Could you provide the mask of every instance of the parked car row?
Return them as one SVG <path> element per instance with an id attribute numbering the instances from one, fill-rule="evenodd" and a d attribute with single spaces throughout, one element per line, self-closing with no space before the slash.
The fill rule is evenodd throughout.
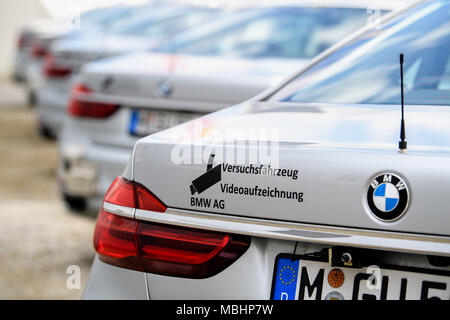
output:
<path id="1" fill-rule="evenodd" d="M 364 8 L 341 8 L 325 7 L 312 9 L 298 5 L 243 9 L 217 17 L 209 22 L 175 36 L 155 50 L 136 52 L 86 65 L 77 78 L 72 92 L 68 118 L 63 128 L 60 141 L 61 163 L 59 173 L 60 183 L 66 202 L 72 207 L 97 212 L 109 185 L 125 166 L 135 142 L 141 137 L 165 129 L 247 99 L 257 94 L 302 65 L 308 60 L 338 39 L 365 24 L 367 17 Z M 67 104 L 59 104 L 60 111 L 65 109 Z M 337 36 L 328 37 L 332 29 Z"/>
<path id="2" fill-rule="evenodd" d="M 372 2 L 306 1 L 213 8 L 179 3 L 151 4 L 134 9 L 134 14 L 104 31 L 69 35 L 51 42 L 41 66 L 41 81 L 36 90 L 38 118 L 42 134 L 59 138 L 60 161 L 58 180 L 62 198 L 70 209 L 84 213 L 99 213 L 93 242 L 97 253 L 83 298 L 182 299 L 398 299 L 450 299 L 450 223 L 448 211 L 450 125 L 448 111 L 450 103 L 450 1 L 377 2 L 376 11 Z"/>
<path id="3" fill-rule="evenodd" d="M 75 39 L 79 37 L 83 37 L 94 33 L 99 37 L 115 25 L 127 20 L 138 13 L 142 9 L 137 6 L 115 6 L 97 9 L 81 14 L 78 23 L 73 26 L 66 21 L 58 20 L 41 20 L 33 22 L 23 28 L 20 34 L 18 42 L 18 48 L 15 61 L 14 74 L 14 79 L 19 82 L 26 82 L 28 91 L 29 103 L 33 106 L 36 102 L 36 94 L 42 83 L 42 64 L 44 59 L 47 54 L 52 43 L 59 40 L 68 39 Z"/>

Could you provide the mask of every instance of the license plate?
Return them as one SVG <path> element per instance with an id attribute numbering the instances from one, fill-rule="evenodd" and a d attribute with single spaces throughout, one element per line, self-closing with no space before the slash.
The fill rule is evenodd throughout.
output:
<path id="1" fill-rule="evenodd" d="M 332 267 L 328 262 L 311 260 L 306 257 L 295 257 L 293 261 L 291 256 L 281 255 L 276 259 L 271 298 L 275 300 L 409 300 L 437 299 L 450 300 L 450 271 L 440 271 L 407 267 L 385 267 L 371 266 L 360 269 L 340 267 Z"/>
<path id="2" fill-rule="evenodd" d="M 186 112 L 168 111 L 152 110 L 133 110 L 131 114 L 131 118 L 130 122 L 129 129 L 130 134 L 137 136 L 145 136 L 155 132 L 163 130 L 178 125 L 196 118 L 202 116 L 203 114 L 194 113 Z"/>

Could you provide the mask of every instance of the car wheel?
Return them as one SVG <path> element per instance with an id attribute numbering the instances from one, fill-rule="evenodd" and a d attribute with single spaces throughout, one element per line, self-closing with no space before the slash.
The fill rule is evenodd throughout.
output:
<path id="1" fill-rule="evenodd" d="M 66 194 L 63 195 L 64 202 L 68 210 L 75 213 L 83 213 L 85 212 L 87 208 L 86 199 L 82 197 L 71 196 Z"/>
<path id="2" fill-rule="evenodd" d="M 35 106 L 37 101 L 35 92 L 33 90 L 29 90 L 28 92 L 28 96 L 27 98 L 28 104 L 30 107 L 34 107 Z"/>
<path id="3" fill-rule="evenodd" d="M 42 125 L 40 125 L 38 131 L 39 131 L 39 135 L 44 138 L 47 139 L 51 140 L 55 140 L 56 138 L 52 131 L 49 128 Z"/>

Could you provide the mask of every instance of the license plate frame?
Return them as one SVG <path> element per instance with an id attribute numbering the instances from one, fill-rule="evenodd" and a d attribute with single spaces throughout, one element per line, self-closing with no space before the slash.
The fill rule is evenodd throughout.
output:
<path id="1" fill-rule="evenodd" d="M 358 276 L 358 287 L 355 284 L 355 278 L 357 274 L 367 274 L 367 268 L 358 269 L 349 267 L 331 267 L 328 259 L 319 257 L 281 253 L 275 257 L 270 298 L 272 300 L 308 300 L 313 297 L 316 300 L 361 300 L 361 298 L 373 300 L 377 299 L 396 300 L 407 299 L 405 300 L 422 298 L 416 294 L 418 290 L 422 293 L 424 282 L 432 282 L 431 287 L 427 284 L 426 298 L 434 298 L 438 292 L 445 299 L 450 299 L 450 271 L 407 266 L 381 264 L 377 266 L 380 271 L 380 282 L 376 289 L 369 290 L 365 288 L 360 292 L 363 281 L 368 282 L 365 276 Z M 298 267 L 295 288 L 292 290 L 293 283 L 287 285 L 291 290 L 286 289 L 286 295 L 283 296 L 289 299 L 280 299 L 281 295 L 279 289 L 282 283 L 280 283 L 282 278 L 287 284 L 292 278 L 292 269 L 286 268 L 288 273 L 280 272 L 280 263 L 281 259 L 287 259 L 293 263 L 298 261 Z M 344 282 L 350 278 L 350 284 L 342 285 L 337 288 L 333 288 L 330 283 L 327 284 L 329 274 L 332 269 L 338 269 L 344 273 Z M 307 277 L 302 277 L 303 267 L 310 268 L 314 263 L 319 270 L 318 273 L 306 271 Z M 415 283 L 412 275 L 422 279 L 422 287 L 411 289 L 411 282 Z M 435 287 L 435 283 L 446 283 L 446 288 L 441 292 Z M 405 276 L 400 280 L 393 276 L 400 273 Z M 392 283 L 396 284 L 400 281 L 400 287 L 392 289 Z M 322 280 L 320 276 L 321 269 L 324 269 Z M 425 279 L 436 279 L 441 280 L 433 282 Z M 387 284 L 384 283 L 384 276 L 388 277 Z M 309 292 L 311 283 L 313 286 L 312 292 Z M 322 286 L 320 292 L 317 286 L 320 286 L 320 281 Z M 352 293 L 347 290 L 351 285 Z M 355 288 L 358 288 L 358 290 L 355 297 Z M 300 283 L 306 278 L 305 284 Z M 405 285 L 402 279 L 407 279 Z M 291 265 L 291 266 L 295 272 L 295 266 Z M 290 299 L 294 293 L 294 299 Z M 285 277 L 289 272 L 289 277 Z M 391 280 L 391 288 L 389 283 Z"/>
<path id="2" fill-rule="evenodd" d="M 129 133 L 134 136 L 143 137 L 159 131 L 164 130 L 202 116 L 203 114 L 188 112 L 172 110 L 147 109 L 137 108 L 132 108 L 131 110 L 129 124 Z"/>

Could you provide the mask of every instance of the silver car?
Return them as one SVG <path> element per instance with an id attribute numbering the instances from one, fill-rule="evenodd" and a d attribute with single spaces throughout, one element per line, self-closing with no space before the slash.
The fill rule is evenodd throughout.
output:
<path id="1" fill-rule="evenodd" d="M 76 81 L 68 111 L 69 116 L 64 125 L 60 140 L 61 164 L 59 170 L 60 187 L 66 203 L 74 210 L 96 214 L 102 203 L 103 196 L 111 182 L 125 167 L 131 150 L 138 138 L 160 130 L 168 128 L 205 114 L 245 100 L 259 93 L 300 67 L 311 58 L 341 38 L 365 24 L 368 18 L 365 7 L 340 7 L 336 4 L 322 7 L 312 7 L 299 4 L 292 6 L 277 5 L 239 10 L 173 38 L 157 52 L 138 52 L 85 65 Z"/>
<path id="2" fill-rule="evenodd" d="M 49 52 L 46 56 L 42 70 L 44 75 L 42 84 L 37 92 L 38 101 L 37 111 L 40 129 L 52 136 L 57 137 L 67 112 L 67 107 L 70 97 L 71 88 L 81 68 L 86 63 L 136 50 L 149 50 L 164 39 L 178 32 L 201 23 L 209 19 L 220 12 L 219 10 L 198 6 L 166 6 L 161 8 L 149 7 L 129 21 L 123 22 L 109 29 L 107 33 L 103 33 L 57 41 L 52 43 Z"/>
<path id="3" fill-rule="evenodd" d="M 44 47 L 48 39 L 67 31 L 64 25 L 61 21 L 45 20 L 37 20 L 39 21 L 34 21 L 25 26 L 20 32 L 18 39 L 13 71 L 13 77 L 15 81 L 26 85 L 28 92 L 28 104 L 35 105 L 35 91 L 31 88 L 36 87 L 36 83 L 39 79 L 35 78 L 40 75 L 35 73 L 36 69 L 46 52 Z"/>
<path id="4" fill-rule="evenodd" d="M 450 2 L 442 0 L 421 2 L 404 11 L 387 16 L 381 24 L 369 27 L 316 58 L 297 76 L 247 102 L 141 139 L 136 144 L 130 160 L 122 175 L 113 182 L 105 197 L 97 222 L 94 239 L 97 254 L 83 298 L 192 299 L 266 299 L 287 300 L 326 299 L 331 300 L 354 299 L 450 299 L 450 223 L 448 191 L 450 187 L 450 82 Z M 399 144 L 403 64 L 404 68 L 404 133 Z M 404 54 L 404 64 L 399 62 L 399 54 Z M 203 130 L 192 130 L 199 125 Z"/>
<path id="5" fill-rule="evenodd" d="M 32 23 L 23 30 L 19 39 L 19 49 L 16 56 L 15 69 L 15 74 L 27 84 L 28 95 L 30 104 L 35 104 L 37 99 L 36 95 L 44 81 L 42 73 L 42 68 L 44 60 L 48 53 L 52 43 L 59 40 L 68 39 L 74 40 L 89 35 L 103 33 L 117 24 L 130 18 L 145 8 L 153 7 L 154 5 L 149 4 L 141 6 L 128 6 L 122 5 L 97 9 L 86 12 L 80 15 L 78 24 L 60 20 L 52 21 L 39 21 Z"/>
<path id="6" fill-rule="evenodd" d="M 13 75 L 13 79 L 17 82 L 26 82 L 26 65 L 28 61 L 32 48 L 33 43 L 39 36 L 58 33 L 64 31 L 64 26 L 60 21 L 46 20 L 38 20 L 27 24 L 26 26 L 22 28 L 18 36 L 16 53 L 14 62 Z M 36 46 L 35 50 L 39 49 Z"/>

